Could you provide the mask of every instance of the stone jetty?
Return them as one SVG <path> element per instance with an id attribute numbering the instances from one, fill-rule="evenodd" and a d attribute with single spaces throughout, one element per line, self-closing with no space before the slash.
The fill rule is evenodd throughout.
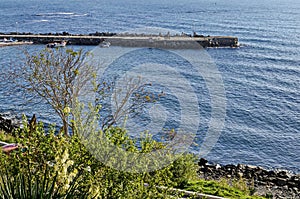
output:
<path id="1" fill-rule="evenodd" d="M 76 35 L 67 33 L 45 34 L 18 33 L 2 34 L 0 32 L 0 38 L 10 38 L 15 39 L 19 41 L 30 41 L 34 44 L 47 44 L 56 41 L 60 40 L 64 40 L 68 41 L 67 45 L 98 45 L 105 41 L 110 42 L 112 46 L 135 47 L 143 47 L 166 48 L 171 48 L 175 49 L 180 48 L 194 48 L 198 49 L 200 47 L 238 47 L 239 45 L 238 38 L 229 36 L 216 36 L 190 35 L 177 35 L 173 36 L 169 35 L 158 35 L 136 34 L 117 34 L 113 33 L 101 34 Z"/>

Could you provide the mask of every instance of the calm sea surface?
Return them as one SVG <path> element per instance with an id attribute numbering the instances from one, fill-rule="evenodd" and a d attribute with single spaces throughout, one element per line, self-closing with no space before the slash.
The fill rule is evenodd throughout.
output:
<path id="1" fill-rule="evenodd" d="M 284 168 L 300 173 L 300 24 L 300 0 L 271 0 L 259 1 L 217 0 L 213 1 L 195 0 L 154 0 L 149 1 L 139 0 L 83 0 L 64 1 L 60 0 L 51 1 L 47 0 L 0 0 L 0 32 L 9 32 L 13 31 L 38 33 L 59 32 L 65 31 L 71 33 L 114 32 L 121 32 L 136 28 L 153 27 L 167 28 L 180 32 L 192 33 L 194 31 L 204 35 L 228 35 L 237 36 L 242 46 L 236 49 L 225 48 L 221 49 L 206 49 L 209 54 L 215 62 L 223 78 L 226 97 L 226 114 L 225 127 L 217 143 L 207 158 L 213 161 L 221 163 L 243 163 L 264 166 L 270 168 Z M 29 115 L 36 113 L 42 118 L 52 123 L 58 120 L 45 104 L 24 103 L 26 95 L 6 81 L 6 71 L 13 66 L 21 55 L 19 47 L 0 48 L 0 112 L 24 112 Z M 207 123 L 209 116 L 209 108 L 204 100 L 201 115 L 201 120 Z M 29 49 L 38 50 L 44 46 L 30 46 Z M 198 134 L 201 144 L 201 130 Z M 94 47 L 84 47 L 92 50 Z M 202 130 L 206 130 L 205 123 Z M 197 149 L 190 149 L 196 153 Z"/>

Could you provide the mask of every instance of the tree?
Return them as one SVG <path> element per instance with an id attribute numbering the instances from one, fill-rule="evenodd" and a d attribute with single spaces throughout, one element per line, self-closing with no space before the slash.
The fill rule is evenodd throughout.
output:
<path id="1" fill-rule="evenodd" d="M 98 96 L 93 103 L 97 106 L 102 104 L 107 98 L 112 97 L 115 105 L 116 111 L 101 119 L 102 125 L 102 129 L 108 128 L 124 118 L 129 114 L 139 114 L 139 110 L 149 103 L 153 103 L 161 97 L 162 93 L 156 94 L 148 91 L 146 87 L 151 87 L 151 84 L 143 82 L 140 77 L 125 79 L 123 88 L 114 89 L 114 83 L 102 82 L 96 82 L 96 78 L 95 63 L 91 62 L 90 56 L 89 52 L 84 52 L 83 50 L 75 51 L 71 49 L 52 49 L 46 48 L 41 51 L 33 53 L 25 51 L 25 65 L 15 66 L 16 70 L 13 73 L 14 82 L 28 91 L 43 98 L 47 103 L 51 105 L 62 121 L 63 127 L 62 129 L 65 135 L 69 136 L 69 126 L 75 133 L 75 124 L 69 121 L 81 122 L 86 120 L 81 118 L 82 121 L 78 121 L 82 113 L 74 113 L 83 111 L 74 106 L 79 106 L 78 101 L 79 94 L 84 95 L 82 92 L 88 88 Z"/>
<path id="2" fill-rule="evenodd" d="M 115 111 L 108 114 L 106 109 L 103 110 L 106 111 L 106 116 L 101 115 L 102 117 L 100 120 L 101 128 L 105 129 L 117 124 L 117 122 L 124 122 L 128 116 L 134 117 L 140 115 L 144 108 L 149 104 L 153 104 L 161 98 L 164 94 L 163 92 L 157 93 L 149 90 L 153 84 L 143 81 L 141 77 L 137 76 L 138 77 L 124 77 L 124 80 L 122 81 L 122 85 L 116 88 L 114 80 L 102 81 L 97 84 L 96 89 L 97 97 L 95 101 L 96 105 L 102 105 L 106 106 L 108 101 L 114 104 Z"/>
<path id="3" fill-rule="evenodd" d="M 86 84 L 93 79 L 94 70 L 91 64 L 86 60 L 89 56 L 89 52 L 84 52 L 83 50 L 75 51 L 71 49 L 52 49 L 46 48 L 39 52 L 31 53 L 25 50 L 25 64 L 18 67 L 14 74 L 22 83 L 22 87 L 28 91 L 41 97 L 52 106 L 62 121 L 63 126 L 62 129 L 65 135 L 69 135 L 68 127 L 72 127 L 70 116 L 72 118 L 71 109 L 75 104 L 79 93 Z"/>

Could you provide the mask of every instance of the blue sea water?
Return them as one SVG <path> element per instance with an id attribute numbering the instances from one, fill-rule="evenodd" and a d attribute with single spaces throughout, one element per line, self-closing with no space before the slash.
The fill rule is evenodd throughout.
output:
<path id="1" fill-rule="evenodd" d="M 114 32 L 121 32 L 136 28 L 153 27 L 167 28 L 180 32 L 191 33 L 195 31 L 200 34 L 207 35 L 228 35 L 237 36 L 241 44 L 241 48 L 210 48 L 206 50 L 216 64 L 223 78 L 226 97 L 226 112 L 225 125 L 218 142 L 207 156 L 209 160 L 225 164 L 234 163 L 241 163 L 264 166 L 270 168 L 284 168 L 300 173 L 300 43 L 300 0 L 270 0 L 260 1 L 216 0 L 212 1 L 196 0 L 153 0 L 149 1 L 139 0 L 84 0 L 63 1 L 37 0 L 0 0 L 0 32 L 15 32 L 52 33 L 65 31 L 71 33 Z M 37 110 L 48 110 L 44 104 L 29 105 L 24 103 L 24 94 L 6 82 L 5 73 L 9 68 L 13 67 L 12 62 L 21 55 L 18 47 L 0 48 L 0 64 L 1 70 L 0 81 L 0 110 L 31 113 Z M 52 122 L 57 120 L 51 112 L 44 111 L 40 114 L 42 118 L 47 118 Z M 42 49 L 44 46 L 30 46 L 34 49 Z M 204 122 L 210 116 L 203 115 Z M 94 47 L 84 47 L 92 50 Z"/>

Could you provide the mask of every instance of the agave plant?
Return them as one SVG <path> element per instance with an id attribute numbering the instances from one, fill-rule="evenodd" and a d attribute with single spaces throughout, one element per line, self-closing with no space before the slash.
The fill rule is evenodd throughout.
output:
<path id="1" fill-rule="evenodd" d="M 0 198 L 3 199 L 44 199 L 61 198 L 65 199 L 78 198 L 87 198 L 87 194 L 82 192 L 78 191 L 79 179 L 83 172 L 79 172 L 75 177 L 70 184 L 69 188 L 66 190 L 61 189 L 62 186 L 57 186 L 58 180 L 57 182 L 58 174 L 57 172 L 52 178 L 50 174 L 49 176 L 50 171 L 47 167 L 42 176 L 34 175 L 30 174 L 20 173 L 16 176 L 12 176 L 6 169 L 3 174 L 0 175 Z"/>

